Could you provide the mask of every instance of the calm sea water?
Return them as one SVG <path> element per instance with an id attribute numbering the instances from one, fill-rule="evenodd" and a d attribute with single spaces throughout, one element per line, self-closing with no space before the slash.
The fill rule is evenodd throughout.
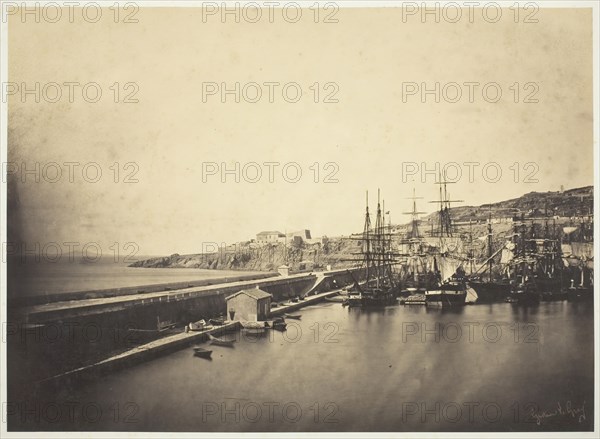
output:
<path id="1" fill-rule="evenodd" d="M 43 427 L 53 430 L 246 431 L 535 431 L 592 429 L 594 408 L 593 307 L 588 303 L 555 302 L 541 304 L 534 308 L 517 307 L 510 304 L 472 305 L 451 312 L 420 307 L 393 306 L 375 311 L 343 308 L 339 303 L 316 305 L 300 310 L 302 321 L 290 321 L 287 333 L 271 332 L 262 338 L 230 334 L 238 339 L 233 348 L 202 345 L 213 350 L 212 360 L 194 357 L 190 348 L 114 373 L 91 382 L 66 384 L 59 393 L 44 397 L 64 410 L 69 401 L 74 408 L 72 417 L 55 422 L 40 421 Z"/>
<path id="2" fill-rule="evenodd" d="M 104 257 L 96 261 L 89 263 L 71 262 L 65 257 L 59 262 L 42 261 L 37 262 L 31 258 L 25 261 L 9 261 L 9 273 L 8 292 L 10 297 L 40 295 L 125 287 L 218 278 L 247 274 L 251 272 L 219 270 L 210 270 L 187 268 L 140 268 L 128 267 L 128 262 L 116 262 L 110 257 Z"/>

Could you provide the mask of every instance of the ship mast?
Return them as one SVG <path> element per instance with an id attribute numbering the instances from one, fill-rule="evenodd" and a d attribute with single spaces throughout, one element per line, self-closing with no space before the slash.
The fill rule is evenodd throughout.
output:
<path id="1" fill-rule="evenodd" d="M 487 223 L 487 232 L 488 230 L 487 237 L 488 259 L 488 268 L 489 282 L 493 282 L 492 281 L 493 249 L 492 247 L 493 245 L 492 221 L 491 214 L 491 206 L 490 209 Z"/>
<path id="2" fill-rule="evenodd" d="M 409 239 L 413 240 L 420 239 L 421 237 L 418 226 L 419 220 L 419 215 L 426 213 L 417 211 L 417 207 L 416 202 L 417 199 L 423 199 L 423 197 L 415 197 L 415 190 L 413 187 L 413 197 L 409 197 L 405 198 L 413 200 L 413 204 L 412 211 L 408 212 L 402 212 L 407 215 L 411 215 L 411 230 L 409 234 Z"/>
<path id="3" fill-rule="evenodd" d="M 371 254 L 370 250 L 371 246 L 370 237 L 370 230 L 371 226 L 369 209 L 368 202 L 368 190 L 366 193 L 366 207 L 365 220 L 363 232 L 363 236 L 364 248 L 363 247 L 364 260 L 366 267 L 366 280 L 368 284 L 370 274 Z"/>
<path id="4" fill-rule="evenodd" d="M 437 234 L 440 240 L 440 250 L 442 247 L 444 237 L 453 237 L 453 228 L 449 210 L 452 202 L 453 203 L 463 202 L 463 200 L 450 200 L 447 189 L 447 184 L 451 184 L 456 182 L 446 181 L 445 176 L 440 173 L 439 180 L 435 183 L 439 185 L 439 200 L 430 201 L 430 203 L 439 203 L 438 222 L 438 227 Z"/>
<path id="5" fill-rule="evenodd" d="M 469 274 L 473 274 L 475 270 L 475 263 L 473 238 L 472 225 L 472 221 L 473 220 L 469 219 L 469 249 L 467 253 L 467 258 L 469 265 Z"/>
<path id="6" fill-rule="evenodd" d="M 422 238 L 418 226 L 420 214 L 426 213 L 424 212 L 417 211 L 417 207 L 416 200 L 424 198 L 422 197 L 416 197 L 415 189 L 413 187 L 413 196 L 405 198 L 412 200 L 412 211 L 402 213 L 406 215 L 411 215 L 411 229 L 407 236 L 408 251 L 409 265 L 409 270 L 412 270 L 413 279 L 416 284 L 418 281 L 419 270 L 418 263 L 418 256 L 422 251 L 421 245 L 422 243 Z"/>
<path id="7" fill-rule="evenodd" d="M 380 279 L 382 275 L 382 265 L 384 254 L 383 248 L 382 223 L 381 207 L 380 198 L 380 191 L 378 188 L 378 194 L 377 211 L 375 229 L 376 243 L 376 247 L 375 251 L 376 255 L 376 271 L 377 275 L 376 282 L 376 287 L 379 288 L 380 286 Z"/>

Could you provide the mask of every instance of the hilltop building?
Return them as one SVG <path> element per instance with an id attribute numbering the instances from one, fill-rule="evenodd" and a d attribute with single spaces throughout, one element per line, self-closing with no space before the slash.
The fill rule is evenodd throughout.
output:
<path id="1" fill-rule="evenodd" d="M 278 231 L 264 231 L 256 234 L 256 242 L 260 244 L 272 243 L 276 243 L 281 242 L 286 239 L 286 235 Z"/>

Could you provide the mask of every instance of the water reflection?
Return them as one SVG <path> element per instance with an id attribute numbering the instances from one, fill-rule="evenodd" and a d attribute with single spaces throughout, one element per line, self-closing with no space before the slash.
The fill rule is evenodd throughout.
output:
<path id="1" fill-rule="evenodd" d="M 80 417 L 69 422 L 26 422 L 27 427 L 56 430 L 241 431 L 538 431 L 591 429 L 593 422 L 593 307 L 582 303 L 541 303 L 535 308 L 516 307 L 505 303 L 468 306 L 457 309 L 430 309 L 420 306 L 399 306 L 368 310 L 345 308 L 336 303 L 301 309 L 302 319 L 291 323 L 287 332 L 270 331 L 263 336 L 236 335 L 235 349 L 205 345 L 213 351 L 212 361 L 196 358 L 186 349 L 85 384 L 68 384 L 49 397 L 54 401 L 95 401 L 108 412 L 115 403 L 136 403 L 135 422 L 131 424 L 105 419 L 90 424 Z M 585 403 L 587 418 L 564 416 L 543 418 L 540 425 L 526 406 L 533 401 L 540 410 L 554 410 L 558 403 L 578 407 Z"/>

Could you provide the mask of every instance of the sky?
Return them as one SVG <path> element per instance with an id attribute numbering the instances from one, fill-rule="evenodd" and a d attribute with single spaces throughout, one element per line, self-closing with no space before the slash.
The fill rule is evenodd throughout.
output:
<path id="1" fill-rule="evenodd" d="M 15 16 L 9 18 L 9 81 L 17 86 L 8 97 L 8 158 L 11 163 L 8 217 L 13 239 L 30 243 L 99 242 L 105 250 L 112 244 L 136 243 L 139 255 L 198 253 L 207 243 L 236 242 L 251 239 L 260 231 L 311 229 L 313 236 L 348 234 L 362 229 L 366 190 L 373 210 L 379 187 L 393 223 L 408 221 L 413 187 L 422 211 L 431 212 L 437 198 L 436 171 L 446 167 L 451 197 L 471 206 L 513 198 L 532 191 L 551 191 L 593 185 L 592 14 L 587 9 L 540 9 L 537 23 L 516 23 L 506 11 L 496 24 L 480 18 L 452 23 L 406 19 L 397 8 L 343 9 L 336 14 L 337 23 L 316 22 L 306 9 L 300 21 L 291 24 L 276 13 L 273 21 L 251 22 L 203 16 L 200 8 L 141 8 L 136 15 L 138 23 L 115 22 L 107 10 L 96 24 L 80 19 L 38 23 Z M 72 103 L 68 98 L 68 83 L 89 84 L 84 98 L 81 85 L 74 89 Z M 33 94 L 22 96 L 23 86 L 33 90 L 40 83 L 39 103 Z M 221 95 L 222 88 L 233 90 L 239 82 L 239 103 L 234 93 Z M 437 82 L 440 92 L 421 95 L 423 89 L 434 90 Z M 471 100 L 467 83 L 475 83 Z M 96 89 L 103 95 L 93 104 Z M 495 103 L 497 89 L 503 93 Z"/>

